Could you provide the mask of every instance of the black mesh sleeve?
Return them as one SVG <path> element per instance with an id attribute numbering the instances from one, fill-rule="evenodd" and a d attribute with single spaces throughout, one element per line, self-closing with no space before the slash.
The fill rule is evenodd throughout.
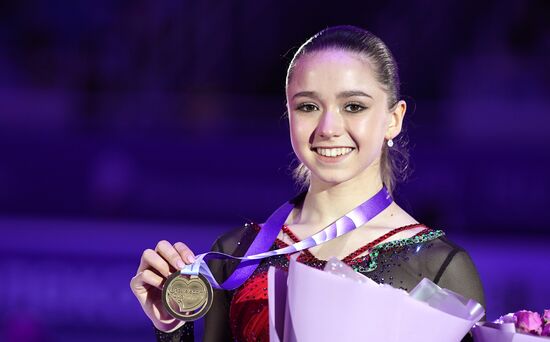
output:
<path id="1" fill-rule="evenodd" d="M 169 333 L 163 332 L 155 328 L 156 342 L 190 342 L 194 341 L 194 324 L 189 322 L 188 322 L 178 329 L 174 331 Z"/>
<path id="2" fill-rule="evenodd" d="M 442 265 L 436 277 L 436 282 L 441 287 L 446 288 L 476 301 L 485 307 L 485 300 L 482 285 L 477 271 L 468 253 L 463 250 L 458 250 L 454 249 L 449 254 Z"/>
<path id="3" fill-rule="evenodd" d="M 475 300 L 485 308 L 485 300 L 484 293 L 480 278 L 476 268 L 471 258 L 467 252 L 461 248 L 451 243 L 447 241 L 453 248 L 449 250 L 438 271 L 434 278 L 434 282 L 443 287 L 460 294 L 467 298 Z M 460 342 L 474 342 L 470 332 Z M 482 319 L 484 321 L 485 315 Z"/>

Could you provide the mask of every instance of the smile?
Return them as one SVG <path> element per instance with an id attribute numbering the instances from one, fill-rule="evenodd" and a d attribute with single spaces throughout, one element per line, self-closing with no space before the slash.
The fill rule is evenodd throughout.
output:
<path id="1" fill-rule="evenodd" d="M 326 148 L 316 147 L 318 148 L 313 148 L 313 152 L 314 151 L 318 154 L 325 157 L 337 157 L 349 154 L 354 149 L 349 147 L 333 148 Z"/>

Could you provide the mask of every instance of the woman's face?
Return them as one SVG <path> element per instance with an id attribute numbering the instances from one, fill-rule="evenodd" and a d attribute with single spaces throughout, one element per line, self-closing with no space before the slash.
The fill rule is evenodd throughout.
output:
<path id="1" fill-rule="evenodd" d="M 380 156 L 385 139 L 393 138 L 399 133 L 406 105 L 402 101 L 396 106 L 397 110 L 388 110 L 388 96 L 375 77 L 369 62 L 363 57 L 356 53 L 339 50 L 326 50 L 304 55 L 298 59 L 286 89 L 292 146 L 297 156 L 311 172 L 311 183 L 320 181 L 329 184 L 341 183 L 354 179 L 363 179 L 368 182 L 380 179 Z"/>

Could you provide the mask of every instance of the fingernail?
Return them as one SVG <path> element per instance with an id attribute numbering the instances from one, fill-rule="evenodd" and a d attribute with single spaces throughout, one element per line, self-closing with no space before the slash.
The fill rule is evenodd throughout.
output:
<path id="1" fill-rule="evenodd" d="M 189 255 L 188 257 L 187 255 L 187 259 L 190 263 L 194 263 L 195 261 L 195 257 L 193 255 Z"/>
<path id="2" fill-rule="evenodd" d="M 177 260 L 176 264 L 179 269 L 180 267 L 180 269 L 184 267 L 185 267 L 185 263 L 181 260 Z"/>

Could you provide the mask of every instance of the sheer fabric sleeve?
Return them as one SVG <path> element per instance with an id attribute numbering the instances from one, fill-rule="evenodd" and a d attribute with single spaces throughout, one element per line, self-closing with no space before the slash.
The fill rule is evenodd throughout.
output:
<path id="1" fill-rule="evenodd" d="M 207 342 L 214 341 L 228 341 L 232 340 L 231 335 L 231 331 L 229 323 L 229 308 L 232 296 L 232 291 L 226 291 L 214 289 L 213 305 L 205 317 L 204 332 L 204 336 L 203 341 Z M 221 260 L 211 260 L 209 263 L 209 268 L 219 283 L 228 277 L 226 268 Z M 227 253 L 222 246 L 222 242 L 218 238 L 212 247 L 212 251 L 217 251 Z"/>
<path id="2" fill-rule="evenodd" d="M 473 299 L 485 307 L 485 301 L 483 289 L 479 275 L 475 266 L 469 254 L 463 249 L 451 243 L 452 249 L 448 250 L 434 278 L 434 282 L 440 286 L 446 288 L 462 295 L 467 298 Z"/>
<path id="3" fill-rule="evenodd" d="M 475 300 L 485 308 L 485 299 L 483 289 L 479 275 L 475 266 L 469 254 L 463 249 L 447 241 L 453 248 L 449 250 L 438 271 L 434 278 L 434 282 L 443 287 L 460 294 L 467 298 Z M 461 342 L 473 342 L 471 332 L 463 338 Z M 484 316 L 481 320 L 486 320 Z"/>
<path id="4" fill-rule="evenodd" d="M 232 341 L 233 339 L 230 323 L 229 314 L 230 306 L 234 291 L 214 290 L 214 301 L 212 306 L 205 318 L 203 342 Z M 257 233 L 250 224 L 246 224 L 245 226 L 222 236 L 216 240 L 211 251 L 217 251 L 236 256 L 243 256 L 255 237 Z M 231 275 L 239 263 L 239 260 L 210 260 L 209 267 L 216 279 L 220 284 Z"/>
<path id="5" fill-rule="evenodd" d="M 393 275 L 395 279 L 400 279 L 403 284 L 404 289 L 408 291 L 412 290 L 425 276 L 441 287 L 446 288 L 468 298 L 475 300 L 485 307 L 485 301 L 483 289 L 479 275 L 475 266 L 469 254 L 464 249 L 448 239 L 445 235 L 435 240 L 419 245 L 413 245 L 403 251 L 398 263 L 398 267 L 393 267 Z M 387 264 L 391 264 L 392 260 L 387 256 L 386 259 L 382 259 Z M 378 272 L 381 274 L 374 274 L 382 277 L 384 271 L 383 267 Z"/>
<path id="6" fill-rule="evenodd" d="M 184 324 L 181 328 L 169 333 L 161 331 L 155 328 L 155 334 L 157 342 L 190 342 L 194 341 L 194 324 L 189 322 Z"/>

